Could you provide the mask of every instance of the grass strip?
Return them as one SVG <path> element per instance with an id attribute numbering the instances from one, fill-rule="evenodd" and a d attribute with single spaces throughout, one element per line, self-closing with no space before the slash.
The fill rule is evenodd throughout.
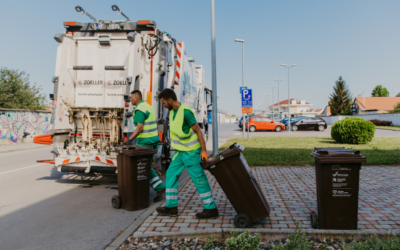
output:
<path id="1" fill-rule="evenodd" d="M 243 154 L 250 166 L 314 166 L 314 161 L 310 154 L 315 147 L 321 148 L 324 147 L 344 147 L 352 150 L 359 149 L 362 155 L 366 156 L 367 162 L 362 165 L 391 165 L 400 164 L 400 138 L 383 137 L 375 138 L 369 144 L 346 144 L 338 143 L 329 137 L 250 137 L 249 141 L 245 138 L 234 138 L 225 143 L 219 150 L 223 150 L 235 142 L 246 147 Z"/>
<path id="2" fill-rule="evenodd" d="M 395 130 L 399 130 L 400 132 L 400 126 L 375 126 L 376 128 L 381 129 Z"/>

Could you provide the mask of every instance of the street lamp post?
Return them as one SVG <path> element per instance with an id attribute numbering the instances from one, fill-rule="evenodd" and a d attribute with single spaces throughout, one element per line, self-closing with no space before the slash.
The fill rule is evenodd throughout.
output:
<path id="1" fill-rule="evenodd" d="M 242 87 L 246 86 L 244 84 L 245 80 L 243 79 L 245 79 L 244 74 L 244 40 L 240 39 L 235 39 L 235 42 L 241 42 L 242 44 Z M 243 138 L 245 135 L 245 125 L 246 123 L 245 118 L 245 114 L 243 113 L 242 115 L 243 119 L 242 117 L 243 133 Z"/>
<path id="2" fill-rule="evenodd" d="M 216 56 L 215 33 L 215 13 L 214 0 L 211 0 L 211 46 L 212 52 L 211 50 L 212 78 L 212 122 L 213 144 L 213 154 L 215 157 L 218 153 L 218 133 L 217 100 L 218 96 L 217 95 L 217 79 L 216 72 L 217 74 L 216 67 Z"/>
<path id="3" fill-rule="evenodd" d="M 269 94 L 264 94 L 265 96 L 266 105 L 267 117 L 268 117 L 269 106 L 268 105 L 268 96 L 272 96 Z"/>
<path id="4" fill-rule="evenodd" d="M 275 119 L 274 114 L 275 113 L 274 110 L 274 88 L 278 87 L 276 86 L 269 86 L 267 87 L 272 88 L 272 104 L 273 102 L 272 107 L 272 115 L 273 119 Z"/>
<path id="5" fill-rule="evenodd" d="M 280 64 L 280 66 L 284 66 L 284 67 L 288 68 L 288 128 L 289 134 L 291 130 L 290 117 L 290 68 L 295 67 L 293 66 L 298 66 L 298 64 L 296 63 L 294 64 L 290 65 L 292 66 L 288 66 L 285 64 Z"/>
<path id="6" fill-rule="evenodd" d="M 274 78 L 271 80 L 276 81 L 277 81 L 278 85 L 277 84 L 278 88 L 278 119 L 281 119 L 280 114 L 280 107 L 279 92 L 279 85 L 280 81 L 284 80 L 284 78 L 282 78 L 279 80 L 278 80 Z"/>

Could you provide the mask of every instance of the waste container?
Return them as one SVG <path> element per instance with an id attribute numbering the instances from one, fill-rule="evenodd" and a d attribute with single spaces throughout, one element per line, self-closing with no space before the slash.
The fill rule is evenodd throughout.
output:
<path id="1" fill-rule="evenodd" d="M 223 151 L 218 155 L 211 158 L 206 162 L 202 162 L 203 169 L 209 170 L 216 179 L 237 213 L 234 222 L 235 226 L 239 228 L 247 228 L 253 223 L 270 215 L 270 208 L 264 195 L 242 154 L 244 147 L 235 143 Z"/>
<path id="2" fill-rule="evenodd" d="M 366 157 L 362 156 L 359 150 L 350 150 L 343 148 L 315 148 L 311 155 L 315 161 L 315 173 L 317 196 L 317 206 L 318 214 L 313 211 L 311 214 L 311 224 L 313 228 L 326 229 L 357 229 L 358 215 L 359 181 L 359 176 L 362 162 L 366 162 Z"/>
<path id="3" fill-rule="evenodd" d="M 118 191 L 119 195 L 114 195 L 112 198 L 112 206 L 117 209 L 122 208 L 129 211 L 133 211 L 143 209 L 149 207 L 149 197 L 151 158 L 157 151 L 146 147 L 132 146 L 121 146 L 119 147 L 115 147 L 115 152 L 117 152 L 117 165 Z"/>

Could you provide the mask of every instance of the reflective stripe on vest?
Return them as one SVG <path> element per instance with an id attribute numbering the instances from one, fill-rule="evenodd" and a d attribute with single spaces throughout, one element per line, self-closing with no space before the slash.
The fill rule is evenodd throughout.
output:
<path id="1" fill-rule="evenodd" d="M 174 110 L 171 111 L 170 128 L 171 146 L 179 151 L 192 151 L 197 149 L 201 147 L 199 141 L 197 134 L 190 127 L 189 133 L 185 134 L 182 129 L 183 124 L 184 120 L 184 110 L 189 110 L 195 116 L 194 112 L 185 104 L 181 103 L 181 105 L 176 114 L 175 118 L 173 118 L 176 111 Z"/>
<path id="2" fill-rule="evenodd" d="M 147 103 L 145 102 L 140 102 L 136 107 L 133 113 L 134 115 L 137 110 L 138 110 L 142 112 L 146 115 L 148 115 L 148 117 L 144 122 L 143 127 L 143 131 L 136 137 L 139 138 L 149 138 L 153 137 L 158 136 L 158 132 L 157 123 L 155 117 L 155 112 L 153 107 Z M 134 122 L 134 127 L 136 130 L 136 127 Z M 134 121 L 134 117 L 133 115 L 133 119 Z"/>

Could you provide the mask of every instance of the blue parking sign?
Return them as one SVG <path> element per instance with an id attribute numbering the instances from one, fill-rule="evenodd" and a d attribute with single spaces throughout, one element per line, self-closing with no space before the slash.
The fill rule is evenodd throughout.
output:
<path id="1" fill-rule="evenodd" d="M 242 94 L 242 90 L 245 89 L 247 89 L 247 87 L 243 86 L 244 87 L 240 87 L 240 94 Z"/>
<path id="2" fill-rule="evenodd" d="M 252 89 L 243 89 L 242 92 L 242 108 L 251 108 L 252 106 Z"/>

